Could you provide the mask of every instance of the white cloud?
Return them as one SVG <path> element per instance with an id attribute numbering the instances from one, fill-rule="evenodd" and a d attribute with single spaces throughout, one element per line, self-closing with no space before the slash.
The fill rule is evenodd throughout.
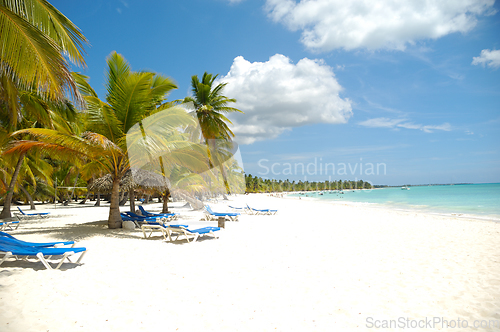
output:
<path id="1" fill-rule="evenodd" d="M 402 119 L 398 119 L 380 118 L 372 118 L 374 119 L 369 119 L 359 123 L 361 125 L 366 127 L 379 128 L 393 128 L 400 123 L 407 120 Z"/>
<path id="2" fill-rule="evenodd" d="M 359 125 L 367 127 L 376 128 L 387 128 L 396 129 L 403 128 L 408 129 L 421 130 L 427 133 L 431 133 L 437 130 L 447 131 L 451 131 L 453 129 L 449 123 L 445 123 L 440 125 L 427 125 L 417 124 L 410 122 L 406 119 L 400 119 L 378 118 L 373 118 L 358 123 Z"/>
<path id="3" fill-rule="evenodd" d="M 485 65 L 489 67 L 495 68 L 499 68 L 500 66 L 500 50 L 495 50 L 483 49 L 479 57 L 473 57 L 472 65 L 481 65 L 484 67 Z"/>
<path id="4" fill-rule="evenodd" d="M 343 90 L 336 79 L 332 69 L 321 60 L 312 60 L 305 58 L 294 64 L 284 55 L 276 54 L 266 62 L 249 62 L 241 56 L 235 58 L 229 73 L 219 80 L 229 83 L 224 91 L 224 95 L 237 99 L 236 107 L 242 110 L 246 114 L 231 114 L 230 118 L 233 122 L 237 141 L 243 144 L 250 144 L 258 140 L 271 139 L 292 128 L 315 123 L 328 123 L 333 124 L 346 123 L 352 114 L 351 101 L 347 99 L 342 99 L 338 94 Z"/>
<path id="5" fill-rule="evenodd" d="M 298 3 L 294 0 L 267 0 L 265 9 L 274 21 L 282 23 L 293 31 L 302 30 L 301 42 L 310 50 L 325 51 L 341 48 L 348 50 L 359 48 L 373 49 L 386 48 L 403 50 L 407 44 L 411 44 L 418 40 L 430 38 L 435 39 L 456 32 L 466 32 L 472 29 L 476 24 L 478 16 L 482 14 L 488 15 L 494 12 L 493 5 L 495 0 L 463 0 L 459 1 L 439 0 L 432 1 L 412 0 L 403 1 L 383 0 L 303 0 Z"/>

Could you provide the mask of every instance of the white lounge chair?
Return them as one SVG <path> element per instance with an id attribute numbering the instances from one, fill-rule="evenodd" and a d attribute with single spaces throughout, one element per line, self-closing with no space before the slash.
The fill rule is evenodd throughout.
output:
<path id="1" fill-rule="evenodd" d="M 241 213 L 249 214 L 248 208 L 246 207 L 236 207 L 229 205 L 227 206 L 233 210 L 233 211 Z"/>
<path id="2" fill-rule="evenodd" d="M 160 221 L 159 223 L 157 222 L 149 222 L 141 225 L 141 229 L 145 238 L 150 238 L 152 235 L 154 231 L 160 231 L 162 234 L 165 240 L 167 240 L 167 236 L 170 241 L 171 241 L 171 237 L 169 229 L 169 225 L 165 223 Z M 179 226 L 188 227 L 187 225 L 176 225 L 174 226 Z M 146 233 L 149 232 L 148 234 Z"/>
<path id="3" fill-rule="evenodd" d="M 261 215 L 272 215 L 276 214 L 278 210 L 266 209 L 258 209 L 252 208 L 247 205 L 248 210 L 250 214 Z"/>
<path id="4" fill-rule="evenodd" d="M 30 213 L 26 213 L 19 207 L 17 207 L 19 211 L 22 214 L 19 214 L 15 213 L 15 214 L 19 220 L 26 219 L 38 219 L 49 218 L 50 216 L 50 212 L 46 212 Z"/>
<path id="5" fill-rule="evenodd" d="M 18 221 L 7 221 L 5 222 L 0 222 L 0 231 L 9 230 L 14 230 L 18 228 L 20 224 L 20 222 Z M 12 227 L 15 226 L 15 228 Z"/>
<path id="6" fill-rule="evenodd" d="M 220 231 L 220 227 L 207 227 L 191 230 L 183 225 L 172 225 L 168 227 L 170 240 L 171 240 L 170 235 L 177 235 L 176 240 L 181 236 L 184 235 L 189 244 L 189 238 L 193 236 L 193 242 L 195 242 L 200 236 L 205 235 L 209 235 L 215 238 L 219 237 L 213 232 Z"/>
<path id="7" fill-rule="evenodd" d="M 5 261 L 9 259 L 29 261 L 29 258 L 35 259 L 35 261 L 40 261 L 48 270 L 59 269 L 66 259 L 67 260 L 72 263 L 69 257 L 77 253 L 82 253 L 76 263 L 79 264 L 86 252 L 86 248 L 82 247 L 77 248 L 73 247 L 70 248 L 66 247 L 46 247 L 47 243 L 29 243 L 6 237 L 0 237 L 0 255 L 4 255 L 0 260 L 0 265 Z M 55 262 L 56 266 L 54 269 L 47 260 L 51 260 L 54 256 L 61 259 Z"/>
<path id="8" fill-rule="evenodd" d="M 238 217 L 241 213 L 233 212 L 213 212 L 210 206 L 206 204 L 205 209 L 205 216 L 206 220 L 210 221 L 211 220 L 218 220 L 219 217 L 223 217 L 228 218 L 232 221 L 238 221 Z"/>

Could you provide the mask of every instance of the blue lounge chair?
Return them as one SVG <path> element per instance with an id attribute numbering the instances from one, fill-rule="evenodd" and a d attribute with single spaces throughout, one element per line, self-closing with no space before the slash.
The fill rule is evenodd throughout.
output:
<path id="1" fill-rule="evenodd" d="M 241 213 L 247 213 L 247 208 L 245 207 L 236 207 L 229 205 L 228 206 L 228 207 L 236 211 L 241 211 Z"/>
<path id="2" fill-rule="evenodd" d="M 157 218 L 152 217 L 148 217 L 138 216 L 138 215 L 131 212 L 127 212 L 123 213 L 120 213 L 121 216 L 123 221 L 133 221 L 139 229 L 141 227 L 140 224 L 140 223 L 149 222 L 147 221 L 154 222 L 155 222 Z"/>
<path id="3" fill-rule="evenodd" d="M 130 218 L 138 220 L 149 220 L 153 221 L 157 219 L 155 218 L 161 218 L 165 216 L 156 216 L 152 217 L 148 216 L 141 216 L 133 212 L 128 211 L 126 212 L 121 213 L 121 215 L 125 214 Z M 166 216 L 165 217 L 166 219 Z"/>
<path id="4" fill-rule="evenodd" d="M 171 239 L 169 228 L 170 226 L 175 227 L 180 227 L 178 226 L 187 227 L 189 226 L 185 225 L 170 225 L 161 221 L 159 222 L 148 222 L 141 225 L 141 229 L 145 238 L 148 238 L 152 236 L 154 230 L 155 231 L 156 230 L 161 232 L 165 240 L 167 240 L 167 235 L 170 241 Z M 147 236 L 146 231 L 150 231 L 148 235 Z"/>
<path id="5" fill-rule="evenodd" d="M 65 248 L 43 247 L 15 244 L 11 242 L 5 241 L 6 237 L 0 237 L 0 255 L 4 255 L 0 260 L 0 265 L 9 258 L 14 258 L 14 260 L 22 260 L 29 261 L 28 258 L 33 258 L 37 261 L 40 261 L 49 270 L 61 268 L 62 263 L 67 259 L 70 263 L 71 261 L 69 257 L 77 253 L 82 253 L 76 263 L 76 264 L 80 264 L 80 262 L 86 252 L 86 248 L 82 247 L 76 248 Z M 52 259 L 52 256 L 61 257 L 60 261 L 55 261 L 56 267 L 54 268 L 49 264 L 48 260 Z"/>
<path id="6" fill-rule="evenodd" d="M 262 215 L 269 215 L 276 214 L 278 210 L 264 209 L 257 209 L 249 207 L 247 203 L 247 207 L 251 214 Z"/>
<path id="7" fill-rule="evenodd" d="M 171 234 L 177 234 L 176 241 L 180 236 L 184 235 L 189 244 L 189 237 L 194 237 L 192 242 L 195 242 L 200 236 L 205 235 L 209 235 L 215 238 L 219 237 L 213 232 L 220 231 L 220 227 L 207 227 L 196 229 L 188 229 L 187 226 L 181 225 L 168 225 L 169 237 L 171 241 Z"/>
<path id="8" fill-rule="evenodd" d="M 205 209 L 206 219 L 209 220 L 215 220 L 219 218 L 217 217 L 227 217 L 231 220 L 233 221 L 237 221 L 240 214 L 241 213 L 233 212 L 222 212 L 224 213 L 218 212 L 213 212 L 210 206 L 206 204 Z"/>
<path id="9" fill-rule="evenodd" d="M 163 217 L 175 219 L 178 215 L 179 214 L 171 213 L 154 213 L 146 211 L 143 206 L 139 206 L 139 210 L 140 210 L 143 216 L 150 217 Z"/>
<path id="10" fill-rule="evenodd" d="M 26 213 L 19 207 L 17 207 L 23 217 L 30 218 L 34 217 L 39 218 L 48 218 L 50 213 L 50 212 L 31 213 Z M 19 218 L 19 215 L 18 216 Z"/>
<path id="11" fill-rule="evenodd" d="M 7 230 L 7 229 L 12 230 L 16 229 L 19 227 L 20 223 L 19 221 L 8 221 L 4 222 L 0 222 L 0 231 Z M 15 228 L 11 227 L 15 225 Z"/>
<path id="12" fill-rule="evenodd" d="M 42 243 L 28 242 L 20 240 L 9 234 L 4 232 L 0 232 L 0 241 L 13 243 L 19 245 L 37 247 L 58 247 L 62 246 L 71 245 L 71 247 L 74 247 L 75 243 L 74 241 L 68 241 L 50 242 Z"/>

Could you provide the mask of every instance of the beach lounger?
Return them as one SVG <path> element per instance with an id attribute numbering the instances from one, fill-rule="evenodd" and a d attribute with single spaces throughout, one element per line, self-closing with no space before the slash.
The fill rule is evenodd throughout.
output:
<path id="1" fill-rule="evenodd" d="M 164 217 L 172 219 L 177 219 L 178 215 L 179 214 L 173 213 L 154 213 L 146 211 L 143 206 L 140 206 L 138 207 L 141 212 L 143 216 L 150 217 Z"/>
<path id="2" fill-rule="evenodd" d="M 167 236 L 170 241 L 171 241 L 171 236 L 169 230 L 169 225 L 165 223 L 160 221 L 159 223 L 157 222 L 148 222 L 144 224 L 141 225 L 141 229 L 145 238 L 147 238 L 151 237 L 154 231 L 160 231 L 162 234 L 165 240 L 167 240 Z M 179 226 L 188 227 L 187 225 L 174 225 L 172 226 Z M 148 232 L 149 230 L 149 234 L 145 234 Z"/>
<path id="3" fill-rule="evenodd" d="M 248 214 L 247 207 L 236 207 L 229 205 L 227 206 L 235 211 Z"/>
<path id="4" fill-rule="evenodd" d="M 172 213 L 159 215 L 151 216 L 142 216 L 132 212 L 126 211 L 128 212 L 123 212 L 127 215 L 132 218 L 139 219 L 145 219 L 152 220 L 158 218 L 165 218 L 170 219 L 175 215 Z"/>
<path id="5" fill-rule="evenodd" d="M 40 247 L 16 244 L 3 241 L 6 237 L 0 238 L 0 255 L 4 255 L 0 260 L 0 266 L 4 262 L 9 259 L 29 261 L 30 258 L 41 262 L 48 270 L 59 269 L 65 260 L 74 263 L 68 258 L 77 253 L 82 253 L 76 263 L 76 264 L 80 264 L 80 262 L 86 252 L 86 248 L 82 247 L 76 248 L 66 248 L 44 247 Z M 58 259 L 55 261 L 56 266 L 54 269 L 50 264 L 48 260 L 50 260 L 54 257 Z"/>
<path id="6" fill-rule="evenodd" d="M 183 225 L 172 225 L 168 226 L 169 235 L 177 235 L 176 240 L 181 236 L 184 235 L 189 244 L 189 238 L 193 236 L 193 243 L 201 236 L 207 235 L 208 236 L 212 236 L 217 239 L 219 237 L 213 232 L 220 231 L 220 227 L 206 227 L 192 230 Z M 169 237 L 170 241 L 172 239 Z"/>
<path id="7" fill-rule="evenodd" d="M 48 218 L 50 213 L 50 212 L 32 213 L 26 213 L 19 207 L 17 207 L 20 212 L 22 216 L 17 215 L 18 217 L 23 218 Z"/>
<path id="8" fill-rule="evenodd" d="M 142 227 L 141 226 L 140 224 L 148 221 L 155 222 L 157 218 L 151 217 L 147 217 L 139 216 L 131 212 L 127 212 L 123 213 L 120 213 L 121 216 L 123 221 L 133 221 L 138 228 Z"/>
<path id="9" fill-rule="evenodd" d="M 257 209 L 249 207 L 247 203 L 247 207 L 251 214 L 260 215 L 273 215 L 277 213 L 277 210 L 265 209 Z"/>
<path id="10" fill-rule="evenodd" d="M 14 243 L 14 244 L 27 246 L 38 247 L 59 247 L 64 246 L 71 245 L 71 247 L 74 247 L 75 243 L 74 241 L 66 241 L 50 242 L 40 243 L 32 242 L 28 242 L 20 240 L 9 234 L 4 232 L 0 232 L 0 242 Z"/>
<path id="11" fill-rule="evenodd" d="M 213 212 L 210 206 L 206 204 L 205 209 L 205 216 L 206 220 L 216 220 L 221 216 L 229 218 L 232 221 L 238 221 L 238 217 L 241 213 L 233 212 Z"/>
<path id="12" fill-rule="evenodd" d="M 0 222 L 0 231 L 3 231 L 8 229 L 11 230 L 17 229 L 19 227 L 20 223 L 19 221 L 8 221 L 4 222 Z M 12 227 L 15 225 L 15 228 Z"/>

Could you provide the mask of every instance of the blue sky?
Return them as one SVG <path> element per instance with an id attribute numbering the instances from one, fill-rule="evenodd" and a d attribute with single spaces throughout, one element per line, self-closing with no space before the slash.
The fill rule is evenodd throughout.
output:
<path id="1" fill-rule="evenodd" d="M 239 100 L 237 105 L 245 114 L 232 117 L 246 172 L 268 178 L 299 180 L 362 179 L 377 184 L 473 183 L 500 182 L 500 5 L 493 0 L 427 1 L 354 0 L 350 1 L 318 0 L 301 1 L 285 0 L 200 0 L 166 1 L 104 0 L 84 1 L 50 1 L 81 29 L 90 42 L 86 58 L 88 67 L 84 72 L 101 98 L 106 94 L 103 87 L 106 56 L 115 50 L 128 60 L 133 70 L 151 70 L 172 77 L 179 87 L 168 99 L 180 99 L 189 94 L 191 76 L 208 72 L 220 75 L 220 79 L 228 83 L 225 95 Z"/>

